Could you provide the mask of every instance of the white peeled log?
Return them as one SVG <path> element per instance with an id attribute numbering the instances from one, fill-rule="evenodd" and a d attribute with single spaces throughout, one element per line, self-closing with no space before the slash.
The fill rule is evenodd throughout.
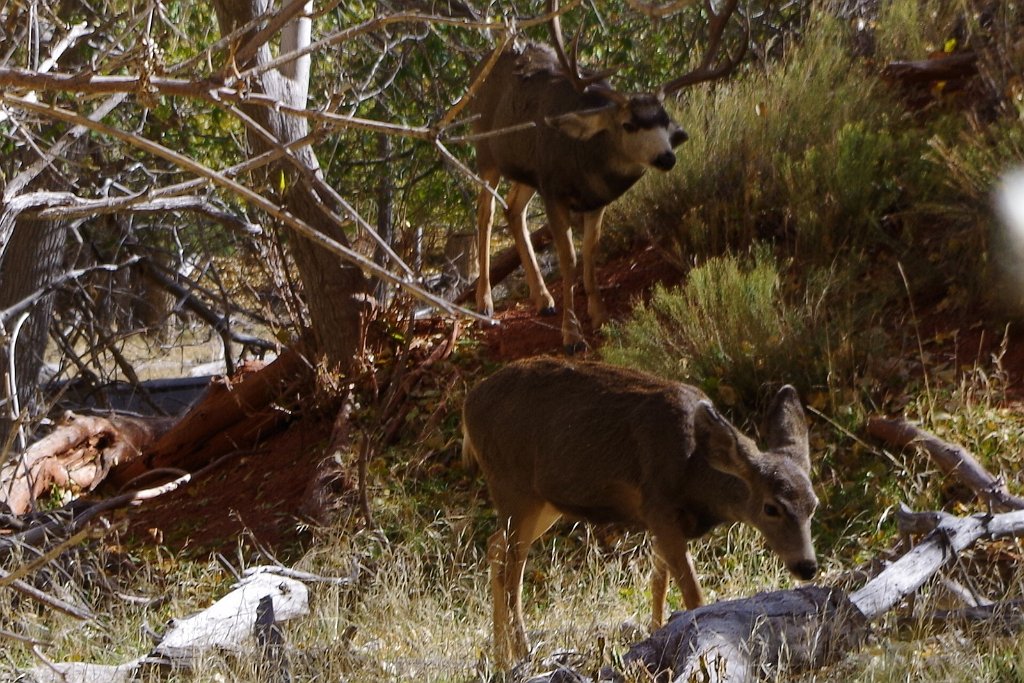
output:
<path id="1" fill-rule="evenodd" d="M 192 660 L 211 649 L 240 652 L 254 645 L 254 626 L 260 601 L 264 596 L 270 596 L 273 602 L 275 621 L 284 621 L 307 615 L 309 611 L 307 586 L 294 579 L 268 573 L 258 573 L 243 579 L 234 590 L 203 611 L 185 618 L 173 620 L 171 627 L 151 653 L 151 657 L 187 665 Z"/>

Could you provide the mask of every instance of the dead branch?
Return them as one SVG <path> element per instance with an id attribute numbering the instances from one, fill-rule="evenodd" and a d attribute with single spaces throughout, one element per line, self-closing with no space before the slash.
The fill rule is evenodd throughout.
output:
<path id="1" fill-rule="evenodd" d="M 928 513 L 938 516 L 939 522 L 921 543 L 885 569 L 861 589 L 850 595 L 850 600 L 869 619 L 875 619 L 914 592 L 938 570 L 949 563 L 962 551 L 981 538 L 997 538 L 1024 535 L 1024 511 L 1019 510 L 996 515 L 980 514 L 962 518 L 944 513 Z"/>
<path id="2" fill-rule="evenodd" d="M 1024 509 L 1024 499 L 1009 493 L 1001 478 L 996 478 L 985 469 L 972 454 L 961 447 L 945 442 L 931 434 L 903 420 L 874 417 L 868 420 L 868 433 L 875 437 L 897 446 L 903 447 L 913 444 L 923 447 L 935 463 L 945 474 L 954 476 L 966 485 L 993 510 L 1004 511 Z"/>
<path id="3" fill-rule="evenodd" d="M 95 615 L 90 610 L 75 605 L 50 595 L 26 583 L 22 580 L 16 579 L 9 583 L 10 587 L 16 591 L 43 605 L 83 621 L 90 621 L 95 619 Z M 0 567 L 0 579 L 6 579 L 8 572 Z"/>
<path id="4" fill-rule="evenodd" d="M 916 84 L 965 79 L 978 74 L 977 63 L 978 57 L 976 53 L 972 51 L 944 55 L 930 59 L 911 61 L 894 61 L 885 66 L 882 72 L 883 77 L 906 84 Z"/>

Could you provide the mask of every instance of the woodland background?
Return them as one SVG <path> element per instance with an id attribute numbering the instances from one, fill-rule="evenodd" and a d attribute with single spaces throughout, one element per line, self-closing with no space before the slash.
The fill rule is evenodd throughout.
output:
<path id="1" fill-rule="evenodd" d="M 560 351 L 557 324 L 533 316 L 513 275 L 493 328 L 452 303 L 469 284 L 457 274 L 459 235 L 473 231 L 476 186 L 462 108 L 472 66 L 507 32 L 545 40 L 543 8 L 537 3 L 394 2 L 266 5 L 256 0 L 179 3 L 56 0 L 0 3 L 0 358 L 4 387 L 0 424 L 2 461 L 16 467 L 29 445 L 62 425 L 65 408 L 101 416 L 127 392 L 146 419 L 148 445 L 117 463 L 101 463 L 102 481 L 54 483 L 32 497 L 28 514 L 2 514 L 4 542 L 46 518 L 68 533 L 39 545 L 3 544 L 2 669 L 10 679 L 44 661 L 124 662 L 152 648 L 147 630 L 210 605 L 246 567 L 275 562 L 340 581 L 317 583 L 310 614 L 285 626 L 290 675 L 296 680 L 488 680 L 490 614 L 484 543 L 493 522 L 482 483 L 459 465 L 459 411 L 466 389 L 511 358 Z M 590 356 L 698 384 L 735 423 L 752 433 L 767 399 L 783 381 L 796 385 L 811 414 L 813 475 L 822 502 L 814 525 L 824 585 L 857 585 L 900 540 L 893 519 L 898 505 L 966 514 L 985 509 L 914 449 L 889 448 L 865 432 L 870 415 L 899 415 L 972 452 L 1014 492 L 1021 489 L 1024 245 L 1000 217 L 995 192 L 1014 190 L 1012 171 L 1024 161 L 1024 7 L 1006 0 L 793 0 L 744 6 L 752 21 L 751 54 L 728 80 L 686 90 L 670 107 L 690 135 L 673 172 L 646 178 L 607 213 L 601 278 L 615 322 L 590 338 Z M 912 600 L 880 621 L 870 644 L 807 680 L 1024 680 L 1024 651 L 1014 629 L 987 621 L 969 627 L 937 619 L 934 611 L 971 599 L 1016 604 L 1024 588 L 1017 540 L 981 542 Z M 527 573 L 527 622 L 540 644 L 525 673 L 542 670 L 558 652 L 581 671 L 596 671 L 641 638 L 646 611 L 647 541 L 628 529 L 564 527 L 536 546 Z M 567 3 L 563 24 L 571 36 L 585 22 L 580 62 L 618 68 L 614 81 L 623 91 L 648 88 L 683 70 L 703 49 L 705 18 L 700 4 L 680 3 L 663 17 L 637 2 Z M 789 586 L 786 572 L 750 529 L 733 526 L 699 544 L 695 560 L 710 601 Z M 188 375 L 219 374 L 206 400 L 238 390 L 255 402 L 232 414 L 220 404 L 182 421 L 140 382 Z M 202 473 L 166 495 L 75 523 L 75 509 L 144 486 L 139 476 L 156 467 L 167 477 Z M 264 659 L 209 652 L 175 677 L 184 680 L 270 680 Z M 73 607 L 70 614 L 13 589 L 12 576 Z M 93 436 L 83 453 L 95 455 L 126 433 L 121 421 L 116 436 Z"/>

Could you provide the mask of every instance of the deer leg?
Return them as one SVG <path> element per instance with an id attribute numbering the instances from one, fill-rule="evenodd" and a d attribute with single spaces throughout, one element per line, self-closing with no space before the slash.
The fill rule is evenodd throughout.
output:
<path id="1" fill-rule="evenodd" d="M 659 591 L 662 612 L 652 614 L 652 623 L 660 625 L 663 615 L 665 587 L 659 588 L 659 583 L 664 586 L 665 580 L 662 576 L 664 569 L 659 572 L 658 565 L 660 560 L 661 565 L 669 570 L 679 586 L 682 593 L 685 606 L 689 609 L 694 609 L 704 604 L 704 599 L 688 548 L 688 540 L 675 529 L 663 529 L 661 534 L 654 529 L 655 570 L 652 576 L 652 601 L 658 598 Z M 652 606 L 657 607 L 656 603 Z"/>
<path id="2" fill-rule="evenodd" d="M 556 201 L 546 202 L 546 211 L 558 255 L 562 283 L 563 299 L 563 312 L 562 331 L 564 350 L 569 355 L 584 351 L 586 347 L 579 322 L 574 310 L 574 286 L 576 278 L 576 253 L 572 240 L 569 210 L 566 205 Z"/>
<path id="3" fill-rule="evenodd" d="M 600 239 L 604 208 L 583 214 L 583 245 L 582 249 L 583 271 L 583 281 L 588 300 L 588 311 L 593 328 L 597 329 L 608 321 L 608 315 L 601 296 L 597 280 L 596 269 L 596 251 Z"/>
<path id="4" fill-rule="evenodd" d="M 658 553 L 652 553 L 653 565 L 651 579 L 652 608 L 651 631 L 658 630 L 663 624 L 668 583 L 668 566 Z"/>
<path id="5" fill-rule="evenodd" d="M 508 524 L 504 524 L 489 538 L 488 557 L 490 564 L 490 579 L 492 595 L 493 639 L 494 655 L 497 666 L 502 669 L 508 668 L 517 658 L 516 648 L 513 642 L 513 611 L 514 600 L 509 592 L 509 565 L 515 562 L 515 552 L 510 541 Z"/>
<path id="6" fill-rule="evenodd" d="M 555 313 L 554 301 L 544 283 L 529 236 L 525 219 L 525 214 L 530 201 L 536 192 L 535 188 L 519 183 L 513 183 L 507 199 L 506 217 L 517 249 L 536 311 L 541 315 L 547 316 Z"/>
<path id="7" fill-rule="evenodd" d="M 486 183 L 488 187 L 482 188 L 478 197 L 477 210 L 478 248 L 479 275 L 477 283 L 476 296 L 476 306 L 478 312 L 488 316 L 493 316 L 494 310 L 490 280 L 490 245 L 495 198 L 491 191 L 497 187 L 501 174 L 496 170 L 481 171 L 481 177 Z"/>
<path id="8" fill-rule="evenodd" d="M 491 562 L 491 580 L 493 605 L 495 658 L 500 668 L 506 668 L 513 662 L 525 658 L 529 651 L 522 605 L 522 584 L 525 566 L 530 546 L 560 517 L 560 513 L 548 504 L 543 503 L 511 518 L 491 537 L 489 551 Z"/>

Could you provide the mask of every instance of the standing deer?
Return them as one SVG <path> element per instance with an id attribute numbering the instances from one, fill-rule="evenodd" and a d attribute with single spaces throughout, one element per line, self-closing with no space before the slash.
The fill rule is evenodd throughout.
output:
<path id="1" fill-rule="evenodd" d="M 539 314 L 553 315 L 554 301 L 541 276 L 525 222 L 525 211 L 535 193 L 541 195 L 558 254 L 563 292 L 562 340 L 568 354 L 585 348 L 572 298 L 577 271 L 569 212 L 581 213 L 583 226 L 583 280 L 588 299 L 588 312 L 595 329 L 608 319 L 598 288 L 594 262 L 605 207 L 632 187 L 650 166 L 666 172 L 675 165 L 674 148 L 686 141 L 687 133 L 665 112 L 663 98 L 688 85 L 722 77 L 732 71 L 746 50 L 746 39 L 739 54 L 715 63 L 723 33 L 739 0 L 727 0 L 717 14 L 710 0 L 704 2 L 710 19 L 708 49 L 698 68 L 663 84 L 656 92 L 630 95 L 617 92 L 604 79 L 607 73 L 582 75 L 574 51 L 571 59 L 566 56 L 555 0 L 548 0 L 553 47 L 537 43 L 510 47 L 494 61 L 492 69 L 475 92 L 469 109 L 475 114 L 474 133 L 483 134 L 515 128 L 514 132 L 477 137 L 475 144 L 479 176 L 486 184 L 479 194 L 477 210 L 479 275 L 476 293 L 477 310 L 491 316 L 494 311 L 489 274 L 494 192 L 502 176 L 512 181 L 506 200 L 506 216 L 524 269 L 532 300 Z M 472 80 L 476 83 L 490 57 L 479 65 Z"/>
<path id="2" fill-rule="evenodd" d="M 687 544 L 722 523 L 743 522 L 757 528 L 793 574 L 809 581 L 818 569 L 809 526 L 818 502 L 811 485 L 808 435 L 804 414 L 795 390 L 785 385 L 774 398 L 767 415 L 767 450 L 763 450 L 719 415 L 705 395 L 692 386 L 596 362 L 574 362 L 542 358 L 512 363 L 477 385 L 467 396 L 463 410 L 463 457 L 466 464 L 480 466 L 497 514 L 497 531 L 489 538 L 495 657 L 502 668 L 529 653 L 521 600 L 523 573 L 530 545 L 562 516 L 594 522 L 624 522 L 642 525 L 653 535 L 652 626 L 662 624 L 669 571 L 679 585 L 687 609 L 702 605 L 703 598 Z"/>

